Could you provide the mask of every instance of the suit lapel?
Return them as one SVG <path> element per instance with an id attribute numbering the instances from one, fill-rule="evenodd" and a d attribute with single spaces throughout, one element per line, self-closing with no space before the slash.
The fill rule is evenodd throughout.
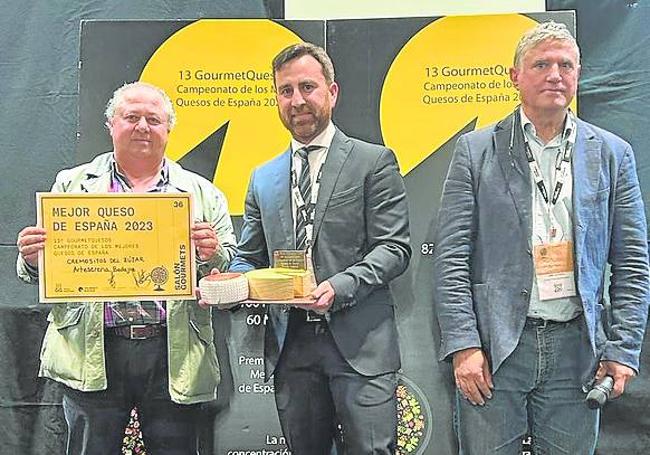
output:
<path id="1" fill-rule="evenodd" d="M 339 130 L 337 129 L 329 149 L 327 155 L 322 171 L 315 210 L 312 240 L 312 244 L 315 244 L 323 219 L 328 204 L 333 192 L 334 188 L 349 154 L 353 147 L 351 140 Z"/>
<path id="2" fill-rule="evenodd" d="M 532 202 L 530 178 L 530 170 L 523 149 L 523 138 L 519 124 L 515 120 L 514 113 L 497 124 L 493 137 L 497 158 L 503 174 L 506 188 L 511 196 L 520 220 L 528 233 L 532 230 L 531 220 L 531 206 Z M 512 136 L 513 128 L 516 133 Z"/>
<path id="3" fill-rule="evenodd" d="M 290 187 L 291 173 L 291 147 L 281 155 L 273 172 L 270 181 L 269 194 L 271 199 L 276 206 L 274 211 L 278 214 L 279 228 L 282 232 L 282 238 L 286 239 L 287 243 L 283 248 L 291 249 L 295 247 L 295 231 L 293 224 L 292 204 Z"/>
<path id="4" fill-rule="evenodd" d="M 572 159 L 573 181 L 573 222 L 576 257 L 578 265 L 580 260 L 590 213 L 595 209 L 594 205 L 597 192 L 601 167 L 603 162 L 600 158 L 602 143 L 584 122 L 577 120 L 577 134 Z"/>

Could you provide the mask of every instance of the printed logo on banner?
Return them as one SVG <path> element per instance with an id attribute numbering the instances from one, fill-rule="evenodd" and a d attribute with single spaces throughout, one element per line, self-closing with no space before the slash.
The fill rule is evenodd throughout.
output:
<path id="1" fill-rule="evenodd" d="M 398 420 L 397 437 L 397 455 L 417 455 L 424 454 L 429 442 L 431 436 L 432 414 L 429 404 L 424 394 L 415 383 L 402 374 L 399 379 L 396 393 L 397 399 Z"/>

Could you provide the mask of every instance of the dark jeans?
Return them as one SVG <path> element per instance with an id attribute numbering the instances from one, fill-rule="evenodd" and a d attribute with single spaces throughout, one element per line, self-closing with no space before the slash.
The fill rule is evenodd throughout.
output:
<path id="1" fill-rule="evenodd" d="M 184 455 L 197 453 L 195 422 L 198 405 L 180 405 L 172 402 L 168 392 L 167 351 L 165 334 L 144 340 L 130 340 L 106 333 L 105 348 L 108 386 L 107 390 L 95 392 L 82 392 L 68 388 L 64 388 L 63 407 L 68 427 L 67 455 L 116 455 L 120 453 L 125 429 L 129 419 L 131 409 L 137 405 L 144 440 L 148 455 Z"/>
<path id="2" fill-rule="evenodd" d="M 585 402 L 586 394 L 582 387 L 582 379 L 594 370 L 595 360 L 591 348 L 584 319 L 580 317 L 570 322 L 545 324 L 528 319 L 516 349 L 493 375 L 494 388 L 492 399 L 487 400 L 485 406 L 474 406 L 457 394 L 457 421 L 462 455 L 482 455 L 486 454 L 517 455 L 521 454 L 521 440 L 527 432 L 533 435 L 533 452 L 537 455 L 590 455 L 594 453 L 598 433 L 599 411 L 589 409 Z"/>
<path id="3" fill-rule="evenodd" d="M 310 323 L 300 320 L 299 310 L 292 310 L 286 341 L 274 377 L 276 404 L 283 433 L 293 455 L 329 455 L 339 422 L 342 428 L 343 450 L 345 455 L 395 454 L 396 442 L 397 415 L 395 394 L 397 383 L 396 374 L 392 372 L 376 376 L 364 376 L 353 369 L 340 353 L 326 323 Z"/>

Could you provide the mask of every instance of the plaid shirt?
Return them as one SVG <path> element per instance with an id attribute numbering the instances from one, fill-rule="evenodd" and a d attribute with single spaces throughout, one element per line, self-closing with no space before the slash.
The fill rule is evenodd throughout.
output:
<path id="1" fill-rule="evenodd" d="M 104 323 L 105 327 L 115 327 L 128 325 L 147 324 L 165 324 L 166 320 L 166 309 L 165 302 L 161 301 L 125 301 L 123 302 L 105 302 L 104 307 Z M 126 177 L 120 173 L 113 158 L 112 164 L 111 181 L 109 192 L 132 192 L 131 186 Z M 166 192 L 169 188 L 169 169 L 165 159 L 160 172 L 160 178 L 156 184 L 146 192 Z"/>

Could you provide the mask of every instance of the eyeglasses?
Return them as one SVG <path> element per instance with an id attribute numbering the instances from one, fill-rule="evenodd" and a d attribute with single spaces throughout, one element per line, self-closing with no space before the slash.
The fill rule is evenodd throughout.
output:
<path id="1" fill-rule="evenodd" d="M 159 118 L 158 116 L 148 115 L 150 116 L 134 114 L 124 114 L 119 117 L 128 123 L 133 124 L 138 124 L 141 118 L 144 118 L 146 122 L 149 126 L 158 126 L 162 125 L 166 123 L 166 121 Z"/>

